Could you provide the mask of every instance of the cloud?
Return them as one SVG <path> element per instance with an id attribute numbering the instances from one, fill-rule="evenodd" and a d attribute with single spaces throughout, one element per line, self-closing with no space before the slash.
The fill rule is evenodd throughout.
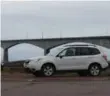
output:
<path id="1" fill-rule="evenodd" d="M 34 2 L 3 2 L 2 5 L 2 39 L 14 39 L 27 38 L 27 32 L 28 34 L 28 38 L 41 38 L 43 31 L 43 34 L 45 38 L 60 37 L 60 35 L 61 33 L 63 37 L 67 37 L 86 36 L 93 36 L 106 35 L 110 35 L 110 10 L 110 2 L 81 2 L 83 1 L 78 2 L 74 1 L 75 2 L 39 2 L 41 1 L 37 2 L 33 1 Z"/>

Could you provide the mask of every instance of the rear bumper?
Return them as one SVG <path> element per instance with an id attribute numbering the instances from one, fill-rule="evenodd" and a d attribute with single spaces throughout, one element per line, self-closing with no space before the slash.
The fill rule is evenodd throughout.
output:
<path id="1" fill-rule="evenodd" d="M 110 65 L 104 68 L 103 67 L 103 71 L 109 69 L 110 67 Z"/>
<path id="2" fill-rule="evenodd" d="M 107 62 L 103 64 L 102 67 L 103 70 L 108 70 L 106 69 L 110 68 L 110 62 Z"/>

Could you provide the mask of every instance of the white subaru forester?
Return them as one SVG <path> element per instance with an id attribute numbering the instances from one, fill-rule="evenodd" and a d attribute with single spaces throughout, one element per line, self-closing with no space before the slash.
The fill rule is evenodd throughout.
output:
<path id="1" fill-rule="evenodd" d="M 42 75 L 47 76 L 52 76 L 55 72 L 62 71 L 73 71 L 77 72 L 80 76 L 85 76 L 89 75 L 92 76 L 96 76 L 100 75 L 101 72 L 108 67 L 107 58 L 107 57 L 97 46 L 90 44 L 78 44 L 74 45 L 66 45 L 60 48 L 58 48 L 52 52 L 51 52 L 45 56 L 38 57 L 27 60 L 24 64 L 24 68 L 29 68 L 34 74 L 35 76 L 39 71 Z"/>

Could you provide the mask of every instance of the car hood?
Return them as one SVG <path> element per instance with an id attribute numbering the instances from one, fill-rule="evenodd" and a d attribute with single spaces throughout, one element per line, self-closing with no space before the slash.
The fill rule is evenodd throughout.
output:
<path id="1" fill-rule="evenodd" d="M 46 56 L 36 56 L 38 57 L 34 57 L 27 59 L 30 60 L 35 60 L 39 59 L 46 58 Z"/>

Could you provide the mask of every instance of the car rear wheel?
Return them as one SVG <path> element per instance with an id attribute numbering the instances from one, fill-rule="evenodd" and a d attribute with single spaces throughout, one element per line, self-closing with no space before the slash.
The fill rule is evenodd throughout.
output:
<path id="1" fill-rule="evenodd" d="M 89 70 L 89 75 L 92 76 L 99 76 L 101 72 L 101 68 L 100 65 L 96 64 L 94 64 L 90 66 L 88 72 Z"/>
<path id="2" fill-rule="evenodd" d="M 43 66 L 41 70 L 42 75 L 48 77 L 53 75 L 55 71 L 55 70 L 54 66 L 50 64 L 47 64 Z"/>

